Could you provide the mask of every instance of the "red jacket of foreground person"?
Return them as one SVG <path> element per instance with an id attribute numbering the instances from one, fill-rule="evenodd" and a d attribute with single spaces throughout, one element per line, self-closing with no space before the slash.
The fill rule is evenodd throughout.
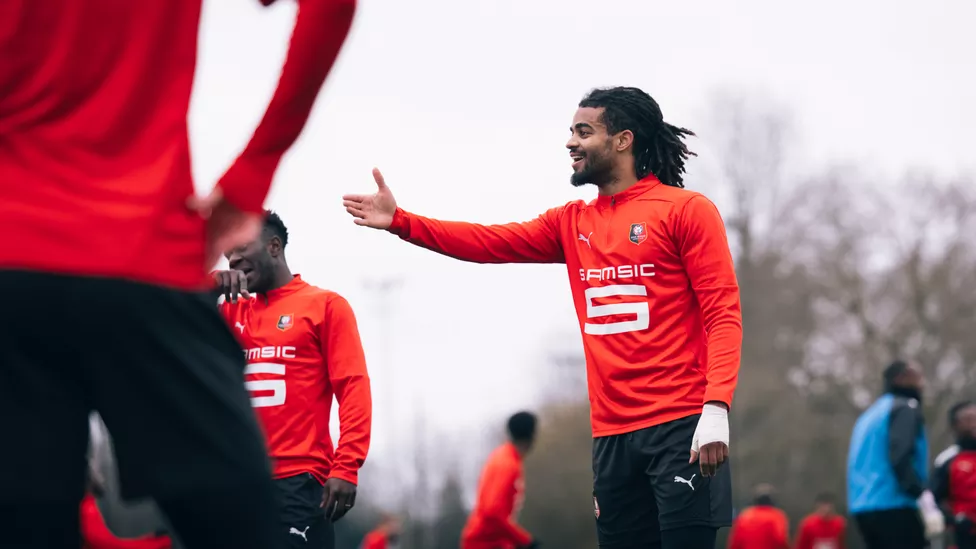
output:
<path id="1" fill-rule="evenodd" d="M 127 539 L 118 538 L 108 528 L 94 498 L 91 494 L 86 494 L 81 503 L 80 512 L 80 524 L 83 543 L 82 549 L 171 549 L 173 541 L 167 536 L 144 536 L 139 538 Z"/>
<path id="2" fill-rule="evenodd" d="M 0 8 L 0 233 L 18 235 L 0 246 L 0 268 L 128 279 L 182 289 L 206 288 L 205 221 L 186 206 L 193 195 L 187 117 L 195 71 L 202 0 L 2 0 Z M 298 0 L 298 12 L 289 48 L 275 93 L 250 142 L 218 183 L 227 201 L 245 211 L 260 213 L 279 161 L 301 132 L 318 93 L 339 52 L 352 22 L 356 0 Z"/>

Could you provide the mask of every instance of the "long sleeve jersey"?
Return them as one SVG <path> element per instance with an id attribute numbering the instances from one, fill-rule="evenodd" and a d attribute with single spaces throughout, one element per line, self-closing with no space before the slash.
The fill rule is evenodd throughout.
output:
<path id="1" fill-rule="evenodd" d="M 18 235 L 0 248 L 0 268 L 124 278 L 185 289 L 202 289 L 206 287 L 205 220 L 185 206 L 193 193 L 187 119 L 196 62 L 202 0 L 2 0 L 0 7 L 0 232 Z M 275 93 L 250 142 L 218 183 L 228 201 L 246 211 L 260 213 L 278 163 L 300 134 L 317 95 L 343 44 L 354 14 L 355 0 L 298 0 L 299 7 L 291 42 Z"/>
<path id="2" fill-rule="evenodd" d="M 372 409 L 370 384 L 362 345 L 354 313 L 347 301 L 336 293 L 309 285 L 297 275 L 287 285 L 247 300 L 221 304 L 221 312 L 241 344 L 246 358 L 245 383 L 251 394 L 251 401 L 267 440 L 275 476 L 281 478 L 309 472 L 323 482 L 330 476 L 357 483 L 359 470 L 366 458 L 370 441 Z M 334 450 L 329 427 L 333 395 L 338 403 L 341 439 Z"/>
<path id="3" fill-rule="evenodd" d="M 461 260 L 483 263 L 565 263 L 584 343 L 594 437 L 630 432 L 700 413 L 704 402 L 715 401 L 731 405 L 739 369 L 742 334 L 739 290 L 723 221 L 716 207 L 701 194 L 664 185 L 651 175 L 623 192 L 586 203 L 577 201 L 550 210 L 530 222 L 490 225 L 432 220 L 398 209 L 389 230 L 409 242 Z"/>

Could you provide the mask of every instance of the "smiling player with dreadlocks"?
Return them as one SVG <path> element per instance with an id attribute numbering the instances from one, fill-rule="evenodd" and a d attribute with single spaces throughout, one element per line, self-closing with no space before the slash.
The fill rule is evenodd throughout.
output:
<path id="1" fill-rule="evenodd" d="M 635 88 L 594 89 L 579 104 L 566 145 L 573 160 L 572 185 L 594 184 L 599 194 L 592 202 L 575 201 L 548 211 L 532 221 L 490 226 L 425 218 L 400 209 L 378 169 L 373 173 L 378 189 L 374 195 L 345 195 L 344 205 L 357 224 L 389 231 L 409 242 L 461 260 L 483 263 L 566 263 L 586 354 L 593 437 L 594 503 L 600 547 L 620 549 L 693 549 L 714 547 L 716 530 L 732 522 L 729 467 L 719 467 L 728 459 L 728 412 L 738 375 L 742 332 L 738 287 L 724 226 L 716 207 L 702 195 L 683 189 L 684 162 L 692 154 L 682 140 L 692 132 L 665 123 L 659 106 L 647 93 Z"/>

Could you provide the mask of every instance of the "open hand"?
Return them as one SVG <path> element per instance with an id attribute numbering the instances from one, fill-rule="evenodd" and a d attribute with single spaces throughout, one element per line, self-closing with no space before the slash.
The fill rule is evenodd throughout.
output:
<path id="1" fill-rule="evenodd" d="M 329 478 L 324 485 L 323 496 L 321 506 L 325 511 L 326 517 L 333 522 L 337 521 L 352 509 L 355 503 L 357 490 L 356 485 L 347 481 L 336 478 Z"/>
<path id="2" fill-rule="evenodd" d="M 206 220 L 207 235 L 206 250 L 206 269 L 212 268 L 224 253 L 239 246 L 245 245 L 257 238 L 260 233 L 263 222 L 262 215 L 245 212 L 225 200 L 221 189 L 218 185 L 207 197 L 191 196 L 187 202 L 187 206 Z"/>
<path id="3" fill-rule="evenodd" d="M 395 199 L 378 168 L 374 168 L 372 173 L 378 189 L 376 193 L 371 195 L 343 195 L 343 205 L 348 213 L 354 217 L 354 224 L 385 230 L 391 226 L 397 206 Z"/>

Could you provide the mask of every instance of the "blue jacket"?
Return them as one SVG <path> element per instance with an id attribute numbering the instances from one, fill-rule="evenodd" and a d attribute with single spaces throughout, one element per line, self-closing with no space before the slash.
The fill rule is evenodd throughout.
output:
<path id="1" fill-rule="evenodd" d="M 916 501 L 926 487 L 928 472 L 928 452 L 924 421 L 918 400 L 904 396 L 889 393 L 882 396 L 859 417 L 853 429 L 847 463 L 848 510 L 851 514 L 905 508 L 917 508 Z"/>

